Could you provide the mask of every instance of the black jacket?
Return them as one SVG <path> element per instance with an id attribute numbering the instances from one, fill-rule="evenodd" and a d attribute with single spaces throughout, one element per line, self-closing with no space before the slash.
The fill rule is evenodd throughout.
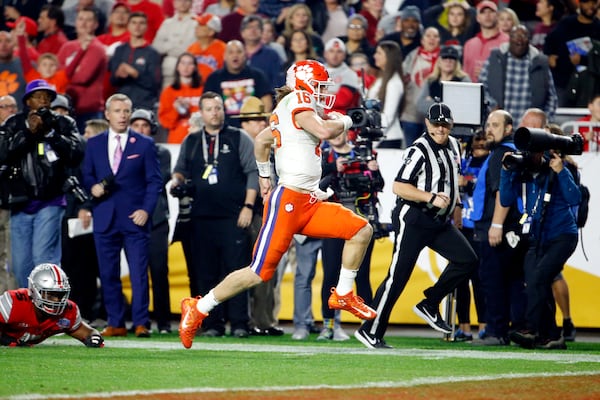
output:
<path id="1" fill-rule="evenodd" d="M 10 117 L 0 129 L 0 170 L 4 189 L 0 201 L 0 206 L 17 210 L 26 205 L 29 200 L 51 200 L 63 194 L 63 186 L 68 175 L 68 169 L 79 165 L 84 155 L 83 143 L 73 119 L 52 112 L 52 127 L 47 134 L 33 134 L 26 125 L 27 113 L 26 111 Z"/>

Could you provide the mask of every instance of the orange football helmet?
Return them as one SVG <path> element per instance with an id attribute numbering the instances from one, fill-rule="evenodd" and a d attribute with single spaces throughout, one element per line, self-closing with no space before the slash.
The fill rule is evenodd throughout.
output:
<path id="1" fill-rule="evenodd" d="M 287 70 L 286 81 L 286 85 L 292 89 L 308 91 L 315 99 L 317 105 L 327 109 L 331 109 L 335 101 L 335 94 L 327 93 L 329 86 L 333 85 L 326 68 L 323 64 L 315 60 L 303 60 L 295 63 Z"/>

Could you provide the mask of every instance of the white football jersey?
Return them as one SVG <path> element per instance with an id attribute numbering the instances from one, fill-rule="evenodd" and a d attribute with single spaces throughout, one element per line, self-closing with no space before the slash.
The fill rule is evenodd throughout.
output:
<path id="1" fill-rule="evenodd" d="M 320 139 L 297 126 L 294 121 L 294 115 L 302 111 L 311 110 L 317 112 L 317 107 L 314 97 L 307 91 L 295 90 L 283 98 L 278 104 L 272 114 L 270 121 L 272 133 L 275 137 L 275 142 L 274 146 L 276 171 L 279 178 L 279 184 L 298 188 L 312 192 L 317 190 L 322 173 Z"/>

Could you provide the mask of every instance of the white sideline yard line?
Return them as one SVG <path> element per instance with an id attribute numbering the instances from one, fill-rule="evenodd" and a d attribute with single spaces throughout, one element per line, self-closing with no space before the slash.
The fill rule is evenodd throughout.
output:
<path id="1" fill-rule="evenodd" d="M 261 344 L 215 343 L 200 342 L 194 343 L 192 349 L 185 350 L 179 342 L 173 342 L 138 340 L 118 340 L 112 341 L 108 340 L 104 342 L 106 348 L 124 348 L 158 350 L 207 351 L 253 352 L 269 352 L 310 355 L 329 354 L 340 354 L 340 351 L 348 355 L 419 357 L 429 359 L 457 358 L 480 359 L 511 359 L 531 361 L 544 361 L 561 362 L 570 364 L 583 362 L 600 363 L 600 355 L 595 355 L 565 351 L 501 351 L 483 351 L 474 346 L 473 350 L 466 349 L 456 350 L 444 349 L 436 350 L 412 348 L 372 350 L 363 347 L 359 348 L 347 348 L 320 346 L 268 345 Z M 58 344 L 65 345 L 81 346 L 81 343 L 70 338 L 50 338 L 37 346 Z"/>
<path id="2" fill-rule="evenodd" d="M 253 387 L 223 388 L 185 388 L 152 390 L 120 391 L 93 393 L 82 393 L 75 395 L 62 395 L 34 394 L 11 396 L 5 399 L 10 400 L 22 400 L 61 399 L 70 398 L 77 399 L 85 397 L 108 398 L 119 396 L 147 396 L 163 394 L 221 393 L 230 392 L 261 392 L 315 390 L 322 390 L 326 389 L 339 390 L 374 388 L 393 388 L 463 382 L 468 382 L 524 378 L 589 376 L 598 375 L 598 371 L 582 371 L 578 372 L 550 373 L 516 373 L 475 376 L 457 376 L 426 378 L 417 378 L 404 381 L 367 382 L 356 385 L 321 385 L 299 386 L 275 386 L 259 388 Z"/>
<path id="3" fill-rule="evenodd" d="M 509 379 L 547 377 L 567 377 L 600 375 L 600 370 L 572 372 L 509 373 L 468 376 L 423 377 L 406 380 L 375 382 L 365 382 L 354 385 L 322 385 L 251 387 L 206 387 L 200 388 L 196 387 L 168 389 L 80 393 L 76 395 L 54 394 L 28 394 L 5 397 L 10 400 L 33 400 L 66 398 L 73 399 L 85 397 L 110 398 L 118 396 L 148 396 L 166 394 L 222 393 L 235 391 L 244 392 L 261 392 L 311 390 L 318 389 L 345 390 L 357 388 L 394 388 L 462 382 L 470 382 Z M 584 362 L 591 363 L 600 363 L 600 355 L 590 355 L 581 353 L 521 351 L 517 352 L 503 352 L 461 349 L 460 351 L 454 350 L 402 349 L 374 350 L 363 348 L 343 348 L 344 354 L 368 356 L 420 357 L 426 359 L 459 358 L 482 359 L 510 359 L 536 361 L 550 361 L 568 364 Z M 200 351 L 261 352 L 273 352 L 298 355 L 340 354 L 340 347 L 245 344 L 231 344 L 198 342 L 189 350 L 185 350 L 179 342 L 127 340 L 107 340 L 105 348 L 140 349 L 167 351 L 177 350 L 188 351 L 192 355 Z M 52 338 L 37 346 L 56 345 L 65 345 L 82 346 L 79 342 L 69 338 Z"/>

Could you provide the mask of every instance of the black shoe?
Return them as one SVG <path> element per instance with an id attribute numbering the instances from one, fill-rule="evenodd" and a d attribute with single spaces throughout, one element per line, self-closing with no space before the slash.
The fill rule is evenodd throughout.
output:
<path id="1" fill-rule="evenodd" d="M 432 306 L 426 301 L 428 300 L 424 300 L 413 307 L 413 311 L 420 317 L 424 320 L 434 329 L 440 332 L 448 334 L 452 333 L 452 328 L 444 321 L 439 312 L 438 306 Z"/>
<path id="2" fill-rule="evenodd" d="M 233 337 L 240 338 L 248 338 L 249 336 L 250 335 L 248 330 L 241 328 L 236 328 L 238 329 L 234 329 L 231 334 Z"/>
<path id="3" fill-rule="evenodd" d="M 216 329 L 214 329 L 210 328 L 212 329 L 207 329 L 201 332 L 201 336 L 206 337 L 221 337 L 225 334 L 224 333 Z"/>
<path id="4" fill-rule="evenodd" d="M 392 349 L 392 346 L 386 344 L 385 340 L 374 337 L 369 334 L 361 329 L 357 329 L 354 333 L 355 338 L 368 348 L 373 349 Z"/>
<path id="5" fill-rule="evenodd" d="M 567 347 L 565 343 L 565 339 L 562 337 L 559 338 L 554 340 L 550 339 L 541 340 L 535 344 L 535 348 L 537 349 L 552 350 L 563 350 L 567 349 Z"/>
<path id="6" fill-rule="evenodd" d="M 284 330 L 276 327 L 270 327 L 266 329 L 262 329 L 255 327 L 250 331 L 250 335 L 257 336 L 280 336 L 284 335 Z"/>
<path id="7" fill-rule="evenodd" d="M 536 339 L 536 335 L 531 332 L 527 330 L 520 330 L 509 333 L 510 340 L 514 342 L 520 346 L 527 349 L 532 349 L 535 347 Z"/>
<path id="8" fill-rule="evenodd" d="M 265 331 L 267 336 L 281 336 L 285 333 L 283 329 L 277 327 L 273 327 L 273 326 L 263 330 Z"/>
<path id="9" fill-rule="evenodd" d="M 563 319 L 562 335 L 564 339 L 564 341 L 570 342 L 574 342 L 575 341 L 576 333 L 576 329 L 572 322 L 570 318 L 568 319 Z"/>
<path id="10" fill-rule="evenodd" d="M 474 346 L 506 346 L 510 344 L 509 340 L 505 338 L 501 337 L 497 337 L 488 335 L 482 339 L 473 341 L 472 344 Z"/>

